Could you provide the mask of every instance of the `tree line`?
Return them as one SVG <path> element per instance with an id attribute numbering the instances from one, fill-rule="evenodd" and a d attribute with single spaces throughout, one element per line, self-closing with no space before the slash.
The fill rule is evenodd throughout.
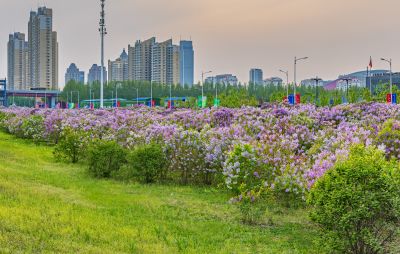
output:
<path id="1" fill-rule="evenodd" d="M 284 85 L 270 85 L 270 86 L 250 84 L 246 85 L 239 84 L 235 85 L 229 84 L 213 84 L 205 83 L 203 89 L 204 96 L 207 96 L 208 106 L 212 106 L 213 102 L 216 97 L 221 101 L 221 106 L 230 107 L 239 107 L 243 105 L 254 106 L 260 105 L 264 103 L 271 103 L 282 102 L 287 95 L 288 88 Z M 172 97 L 186 97 L 188 100 L 188 106 L 192 107 L 196 106 L 197 98 L 202 95 L 202 88 L 201 84 L 196 84 L 192 86 L 172 85 L 168 85 L 145 81 L 127 81 L 123 82 L 107 82 L 104 86 L 104 99 L 116 98 L 116 92 L 119 99 L 136 100 L 137 97 L 151 97 L 151 93 L 156 98 L 166 99 L 170 97 L 170 93 Z M 352 87 L 348 90 L 334 90 L 330 91 L 326 90 L 322 87 L 308 86 L 301 86 L 296 88 L 296 92 L 301 95 L 301 103 L 313 103 L 320 106 L 335 105 L 346 103 L 354 103 L 362 101 L 373 101 L 384 102 L 389 91 L 389 84 L 381 84 L 375 87 L 372 94 L 368 88 Z M 60 100 L 67 102 L 78 103 L 78 94 L 79 96 L 79 101 L 93 99 L 99 99 L 100 95 L 100 83 L 98 82 L 88 85 L 71 81 L 64 88 L 61 94 Z M 289 84 L 289 94 L 293 93 L 293 85 Z M 398 93 L 399 89 L 394 85 L 393 93 Z"/>

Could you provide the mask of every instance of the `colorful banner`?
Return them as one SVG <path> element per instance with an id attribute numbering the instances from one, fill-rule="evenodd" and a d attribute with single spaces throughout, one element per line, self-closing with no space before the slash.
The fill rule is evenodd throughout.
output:
<path id="1" fill-rule="evenodd" d="M 386 98 L 387 103 L 397 104 L 397 94 L 388 94 L 387 93 Z"/>
<path id="2" fill-rule="evenodd" d="M 294 105 L 295 103 L 295 96 L 292 94 L 290 94 L 288 100 L 290 105 Z"/>
<path id="3" fill-rule="evenodd" d="M 300 104 L 301 102 L 301 95 L 300 94 L 296 94 L 295 98 L 296 104 Z"/>
<path id="4" fill-rule="evenodd" d="M 207 104 L 207 98 L 205 95 L 202 99 L 202 96 L 199 96 L 198 99 L 198 107 L 201 108 L 205 108 Z"/>

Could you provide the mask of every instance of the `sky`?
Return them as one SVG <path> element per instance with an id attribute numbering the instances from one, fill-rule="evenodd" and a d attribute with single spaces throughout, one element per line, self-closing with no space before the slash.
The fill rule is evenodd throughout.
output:
<path id="1" fill-rule="evenodd" d="M 298 80 L 317 76 L 326 80 L 335 79 L 339 75 L 366 69 L 372 55 L 374 69 L 388 69 L 387 63 L 380 61 L 380 57 L 393 58 L 393 68 L 400 71 L 400 37 L 398 12 L 400 8 L 400 1 L 395 0 L 160 0 L 106 0 L 106 20 L 108 32 L 105 43 L 105 60 L 118 58 L 122 50 L 137 40 L 143 40 L 155 36 L 159 42 L 172 38 L 176 44 L 182 39 L 193 39 L 195 53 L 195 81 L 201 80 L 201 71 L 213 71 L 213 75 L 230 73 L 238 76 L 240 81 L 248 82 L 250 68 L 261 68 L 264 72 L 264 78 L 275 76 L 282 76 L 278 69 L 290 70 L 290 81 L 293 80 L 293 60 L 295 56 L 310 58 L 298 65 Z M 53 29 L 58 32 L 59 50 L 59 83 L 63 85 L 66 68 L 73 62 L 87 73 L 91 65 L 100 62 L 100 39 L 98 28 L 100 5 L 98 0 L 0 0 L 0 77 L 7 76 L 7 49 L 8 33 L 28 31 L 29 12 L 43 5 L 54 10 Z"/>

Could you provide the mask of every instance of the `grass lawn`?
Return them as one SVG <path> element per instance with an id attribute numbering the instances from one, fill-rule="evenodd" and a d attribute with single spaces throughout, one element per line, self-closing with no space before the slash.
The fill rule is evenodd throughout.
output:
<path id="1" fill-rule="evenodd" d="M 308 221 L 307 211 L 301 210 L 274 209 L 268 212 L 274 226 L 261 227 L 242 225 L 238 208 L 228 203 L 229 195 L 222 190 L 210 188 L 153 185 L 125 184 L 119 182 L 93 179 L 85 174 L 85 166 L 60 163 L 54 161 L 51 147 L 37 145 L 0 132 L 0 253 L 317 253 L 313 244 L 315 231 Z"/>

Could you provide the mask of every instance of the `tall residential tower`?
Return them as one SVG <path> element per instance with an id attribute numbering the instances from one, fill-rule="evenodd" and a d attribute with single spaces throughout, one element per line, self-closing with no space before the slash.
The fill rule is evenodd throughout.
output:
<path id="1" fill-rule="evenodd" d="M 134 47 L 128 46 L 129 76 L 129 80 L 147 81 L 151 81 L 151 71 L 152 65 L 151 61 L 152 55 L 152 50 L 156 41 L 157 40 L 153 37 L 145 41 L 137 41 Z"/>
<path id="2" fill-rule="evenodd" d="M 21 33 L 15 33 L 9 35 L 8 50 L 8 75 L 9 89 L 14 90 L 26 90 L 28 87 L 28 42 L 25 41 L 25 34 Z"/>
<path id="3" fill-rule="evenodd" d="M 172 67 L 168 65 L 171 63 L 170 59 L 172 56 L 171 52 L 172 50 L 172 39 L 162 42 L 153 44 L 151 63 L 152 61 L 151 77 L 152 75 L 151 81 L 161 84 L 167 84 L 169 78 L 172 74 Z"/>
<path id="4" fill-rule="evenodd" d="M 108 80 L 111 81 L 115 81 L 120 82 L 127 81 L 129 80 L 128 69 L 128 55 L 125 50 L 124 48 L 123 51 L 120 56 L 119 58 L 118 58 L 114 61 L 109 60 L 108 65 Z"/>
<path id="5" fill-rule="evenodd" d="M 135 46 L 128 46 L 128 58 L 129 80 L 142 81 L 149 81 L 161 84 L 178 84 L 190 86 L 194 85 L 194 53 L 192 41 L 181 41 L 179 45 L 174 45 L 172 39 L 167 40 L 163 42 L 157 42 L 154 37 L 144 41 L 138 40 L 135 44 Z"/>
<path id="6" fill-rule="evenodd" d="M 37 12 L 32 11 L 30 14 L 30 18 L 28 27 L 29 55 L 29 84 L 30 88 L 42 88 L 55 90 L 58 89 L 58 50 L 57 33 L 53 29 L 53 10 L 45 7 L 40 7 Z"/>

